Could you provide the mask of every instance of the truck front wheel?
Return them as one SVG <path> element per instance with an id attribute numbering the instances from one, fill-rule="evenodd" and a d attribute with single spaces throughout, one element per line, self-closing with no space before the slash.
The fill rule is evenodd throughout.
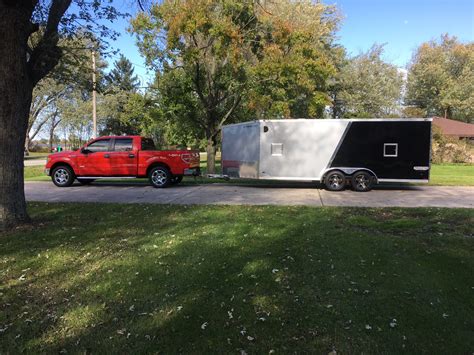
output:
<path id="1" fill-rule="evenodd" d="M 161 166 L 156 166 L 158 167 L 153 167 L 149 172 L 149 179 L 152 186 L 156 188 L 163 188 L 168 186 L 171 182 L 171 174 L 169 170 L 165 167 Z"/>
<path id="2" fill-rule="evenodd" d="M 67 187 L 72 185 L 74 181 L 75 178 L 73 170 L 69 167 L 64 165 L 62 166 L 58 166 L 54 168 L 51 174 L 51 177 L 54 184 L 59 187 Z"/>

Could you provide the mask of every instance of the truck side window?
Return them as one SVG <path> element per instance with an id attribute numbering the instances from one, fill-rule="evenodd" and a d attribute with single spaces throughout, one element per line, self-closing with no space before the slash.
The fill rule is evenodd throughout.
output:
<path id="1" fill-rule="evenodd" d="M 109 151 L 109 145 L 110 139 L 100 139 L 102 140 L 98 140 L 92 143 L 87 146 L 87 149 L 92 152 L 102 152 Z"/>
<path id="2" fill-rule="evenodd" d="M 155 145 L 152 139 L 148 138 L 143 138 L 142 141 L 142 150 L 146 150 L 151 151 L 157 150 L 156 149 Z"/>
<path id="3" fill-rule="evenodd" d="M 129 138 L 116 138 L 115 141 L 114 151 L 132 151 L 133 149 L 133 139 Z"/>

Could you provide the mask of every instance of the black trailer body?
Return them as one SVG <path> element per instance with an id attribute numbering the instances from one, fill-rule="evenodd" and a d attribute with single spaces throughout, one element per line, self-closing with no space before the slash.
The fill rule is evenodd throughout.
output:
<path id="1" fill-rule="evenodd" d="M 431 130 L 431 119 L 339 119 L 331 120 L 309 119 L 294 119 L 292 120 L 262 120 L 224 126 L 222 132 L 222 162 L 223 174 L 230 177 L 275 180 L 321 181 L 331 190 L 341 190 L 349 181 L 355 189 L 361 191 L 369 190 L 374 182 L 428 182 L 430 166 Z"/>
<path id="2" fill-rule="evenodd" d="M 428 182 L 429 178 L 430 161 L 431 121 L 409 121 L 393 120 L 379 121 L 365 120 L 350 122 L 343 138 L 329 166 L 331 168 L 341 167 L 350 168 L 363 167 L 371 171 L 376 175 L 379 182 L 401 182 L 405 181 Z"/>

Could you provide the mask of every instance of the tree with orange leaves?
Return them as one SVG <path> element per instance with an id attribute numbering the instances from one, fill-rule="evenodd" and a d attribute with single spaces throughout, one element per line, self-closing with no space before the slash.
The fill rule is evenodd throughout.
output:
<path id="1" fill-rule="evenodd" d="M 254 117 L 321 117 L 323 107 L 329 103 L 326 86 L 327 79 L 334 70 L 329 54 L 339 17 L 334 7 L 307 0 L 244 1 L 228 0 L 186 0 L 176 1 L 167 0 L 152 6 L 149 13 L 140 13 L 132 22 L 132 31 L 137 35 L 139 47 L 146 59 L 148 65 L 156 70 L 161 81 L 182 78 L 189 89 L 188 94 L 196 98 L 193 113 L 182 119 L 192 121 L 207 142 L 208 172 L 215 173 L 215 158 L 220 130 L 223 124 L 240 119 L 243 111 Z M 177 103 L 183 100 L 183 94 L 164 101 Z M 186 102 L 190 103 L 192 98 L 187 97 Z"/>

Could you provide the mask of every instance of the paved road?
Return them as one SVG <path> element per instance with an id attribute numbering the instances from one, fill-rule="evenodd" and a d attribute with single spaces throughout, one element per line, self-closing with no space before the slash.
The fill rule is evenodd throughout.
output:
<path id="1" fill-rule="evenodd" d="M 378 187 L 372 191 L 364 193 L 360 193 L 348 190 L 340 192 L 331 192 L 305 184 L 267 185 L 245 185 L 224 184 L 180 185 L 164 189 L 156 189 L 148 185 L 116 184 L 109 184 L 103 183 L 84 186 L 76 184 L 68 188 L 58 188 L 49 182 L 25 182 L 26 199 L 30 201 L 61 202 L 95 202 L 128 203 L 183 204 L 282 205 L 337 206 L 398 207 L 453 207 L 474 208 L 474 187 L 448 187 L 428 186 Z"/>

